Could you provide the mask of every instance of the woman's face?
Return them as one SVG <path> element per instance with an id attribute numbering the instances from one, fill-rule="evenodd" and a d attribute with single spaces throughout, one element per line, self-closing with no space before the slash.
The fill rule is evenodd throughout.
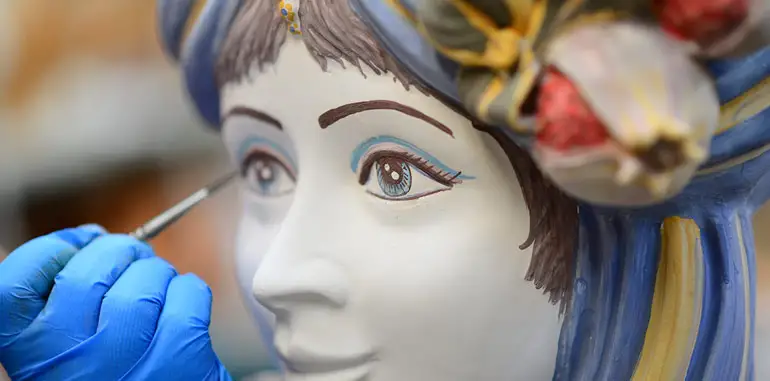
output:
<path id="1" fill-rule="evenodd" d="M 223 137 L 235 164 L 243 169 L 243 212 L 237 245 L 237 263 L 241 287 L 275 315 L 275 347 L 288 366 L 288 380 L 372 380 L 376 381 L 533 380 L 550 378 L 555 357 L 558 328 L 557 310 L 524 277 L 531 253 L 516 248 L 527 237 L 529 219 L 512 166 L 496 143 L 452 110 L 414 89 L 407 91 L 390 77 L 330 63 L 329 71 L 323 72 L 299 40 L 287 41 L 275 66 L 263 73 L 253 72 L 253 81 L 227 85 L 223 90 Z"/>

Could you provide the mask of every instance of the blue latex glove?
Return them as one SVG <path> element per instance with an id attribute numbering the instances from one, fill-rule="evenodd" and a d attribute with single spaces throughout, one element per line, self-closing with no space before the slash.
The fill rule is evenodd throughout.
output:
<path id="1" fill-rule="evenodd" d="M 170 264 L 155 256 L 150 246 L 128 236 L 107 234 L 99 227 L 89 226 L 56 232 L 30 241 L 18 248 L 0 263 L 0 361 L 13 380 L 59 381 L 66 380 L 183 380 L 187 381 L 231 379 L 213 350 L 208 329 L 210 321 L 212 296 L 209 287 L 195 275 L 178 275 Z"/>

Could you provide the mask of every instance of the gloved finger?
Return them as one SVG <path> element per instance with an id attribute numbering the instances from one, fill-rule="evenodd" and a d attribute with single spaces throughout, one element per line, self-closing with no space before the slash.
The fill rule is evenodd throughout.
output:
<path id="1" fill-rule="evenodd" d="M 105 355 L 116 355 L 117 358 L 107 358 L 108 363 L 114 364 L 115 377 L 109 377 L 105 374 L 105 379 L 116 379 L 127 371 L 130 366 L 136 362 L 147 349 L 154 336 L 159 318 L 165 302 L 167 289 L 171 281 L 177 274 L 173 266 L 160 257 L 153 257 L 138 260 L 129 266 L 106 294 L 102 302 L 97 331 L 102 333 L 104 339 L 115 344 L 116 350 Z M 125 368 L 121 370 L 119 364 L 126 364 Z"/>
<path id="2" fill-rule="evenodd" d="M 161 326 L 183 327 L 187 330 L 203 330 L 207 332 L 210 322 L 212 307 L 212 293 L 210 288 L 204 281 L 194 274 L 184 274 L 174 278 L 169 285 L 166 296 L 166 301 L 158 323 L 159 330 Z"/>
<path id="3" fill-rule="evenodd" d="M 53 286 L 55 277 L 78 251 L 96 238 L 106 233 L 104 229 L 94 224 L 82 227 L 66 229 L 30 240 L 12 252 L 4 261 L 0 262 L 0 311 L 4 312 L 0 317 L 0 347 L 4 340 L 10 340 L 29 325 L 41 311 Z"/>
<path id="4" fill-rule="evenodd" d="M 212 379 L 207 377 L 218 371 L 216 367 L 220 364 L 213 350 L 208 330 L 211 315 L 212 297 L 210 288 L 199 278 L 191 273 L 175 277 L 170 283 L 166 293 L 166 301 L 160 317 L 155 335 L 147 351 L 137 364 L 122 380 L 153 380 L 180 379 L 183 374 L 185 379 Z M 186 364 L 185 369 L 181 370 L 174 364 Z"/>
<path id="5" fill-rule="evenodd" d="M 32 364 L 32 367 L 19 366 L 12 368 L 15 372 L 14 376 L 20 379 L 37 379 L 43 374 L 47 380 L 118 380 L 136 364 L 145 352 L 153 338 L 169 284 L 176 275 L 175 269 L 166 261 L 158 257 L 152 257 L 137 260 L 130 264 L 105 295 L 102 302 L 96 333 L 86 339 L 70 340 L 68 331 L 66 337 L 56 337 L 50 334 L 34 335 L 36 330 L 43 331 L 50 330 L 50 323 L 42 324 L 38 320 L 21 335 L 19 340 L 27 342 L 24 349 L 15 357 L 21 359 L 21 364 Z M 171 377 L 166 379 L 188 379 Z M 83 359 L 89 359 L 84 364 Z"/>
<path id="6" fill-rule="evenodd" d="M 77 253 L 57 276 L 48 301 L 39 316 L 42 321 L 75 339 L 83 339 L 92 335 L 96 330 L 101 303 L 104 296 L 130 264 L 139 259 L 154 256 L 152 248 L 145 243 L 126 235 L 107 235 L 97 239 Z"/>

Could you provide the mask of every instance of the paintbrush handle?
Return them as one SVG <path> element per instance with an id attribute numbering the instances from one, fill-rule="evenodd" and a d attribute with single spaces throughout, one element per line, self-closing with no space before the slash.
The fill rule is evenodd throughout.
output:
<path id="1" fill-rule="evenodd" d="M 141 226 L 134 231 L 130 235 L 140 240 L 145 241 L 152 239 L 186 214 L 194 207 L 204 200 L 214 194 L 237 177 L 237 172 L 232 172 L 194 193 Z"/>
<path id="2" fill-rule="evenodd" d="M 208 189 L 201 189 L 165 211 L 138 228 L 133 232 L 130 235 L 140 240 L 146 241 L 151 239 L 189 212 L 195 206 L 202 201 L 206 199 L 209 195 Z"/>

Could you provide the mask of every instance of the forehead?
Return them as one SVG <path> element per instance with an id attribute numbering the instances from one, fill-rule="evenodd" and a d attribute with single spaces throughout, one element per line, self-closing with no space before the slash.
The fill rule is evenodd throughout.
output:
<path id="1" fill-rule="evenodd" d="M 457 124 L 469 124 L 463 117 L 415 88 L 407 89 L 390 74 L 377 75 L 367 67 L 358 68 L 346 63 L 345 67 L 333 61 L 328 61 L 328 67 L 325 71 L 313 58 L 299 39 L 290 38 L 282 48 L 276 63 L 262 72 L 254 68 L 249 79 L 243 82 L 227 84 L 222 90 L 222 111 L 224 116 L 235 107 L 247 106 L 266 113 L 280 121 L 289 135 L 298 129 L 308 129 L 321 130 L 318 121 L 319 116 L 330 110 L 346 104 L 375 100 L 394 101 L 414 108 L 455 130 Z M 359 113 L 337 123 L 348 124 L 364 118 L 369 126 L 396 127 L 388 124 L 392 119 L 401 124 L 426 123 L 393 111 L 378 110 Z M 419 128 L 428 130 L 431 126 L 424 126 Z M 436 129 L 431 134 L 441 132 Z"/>

